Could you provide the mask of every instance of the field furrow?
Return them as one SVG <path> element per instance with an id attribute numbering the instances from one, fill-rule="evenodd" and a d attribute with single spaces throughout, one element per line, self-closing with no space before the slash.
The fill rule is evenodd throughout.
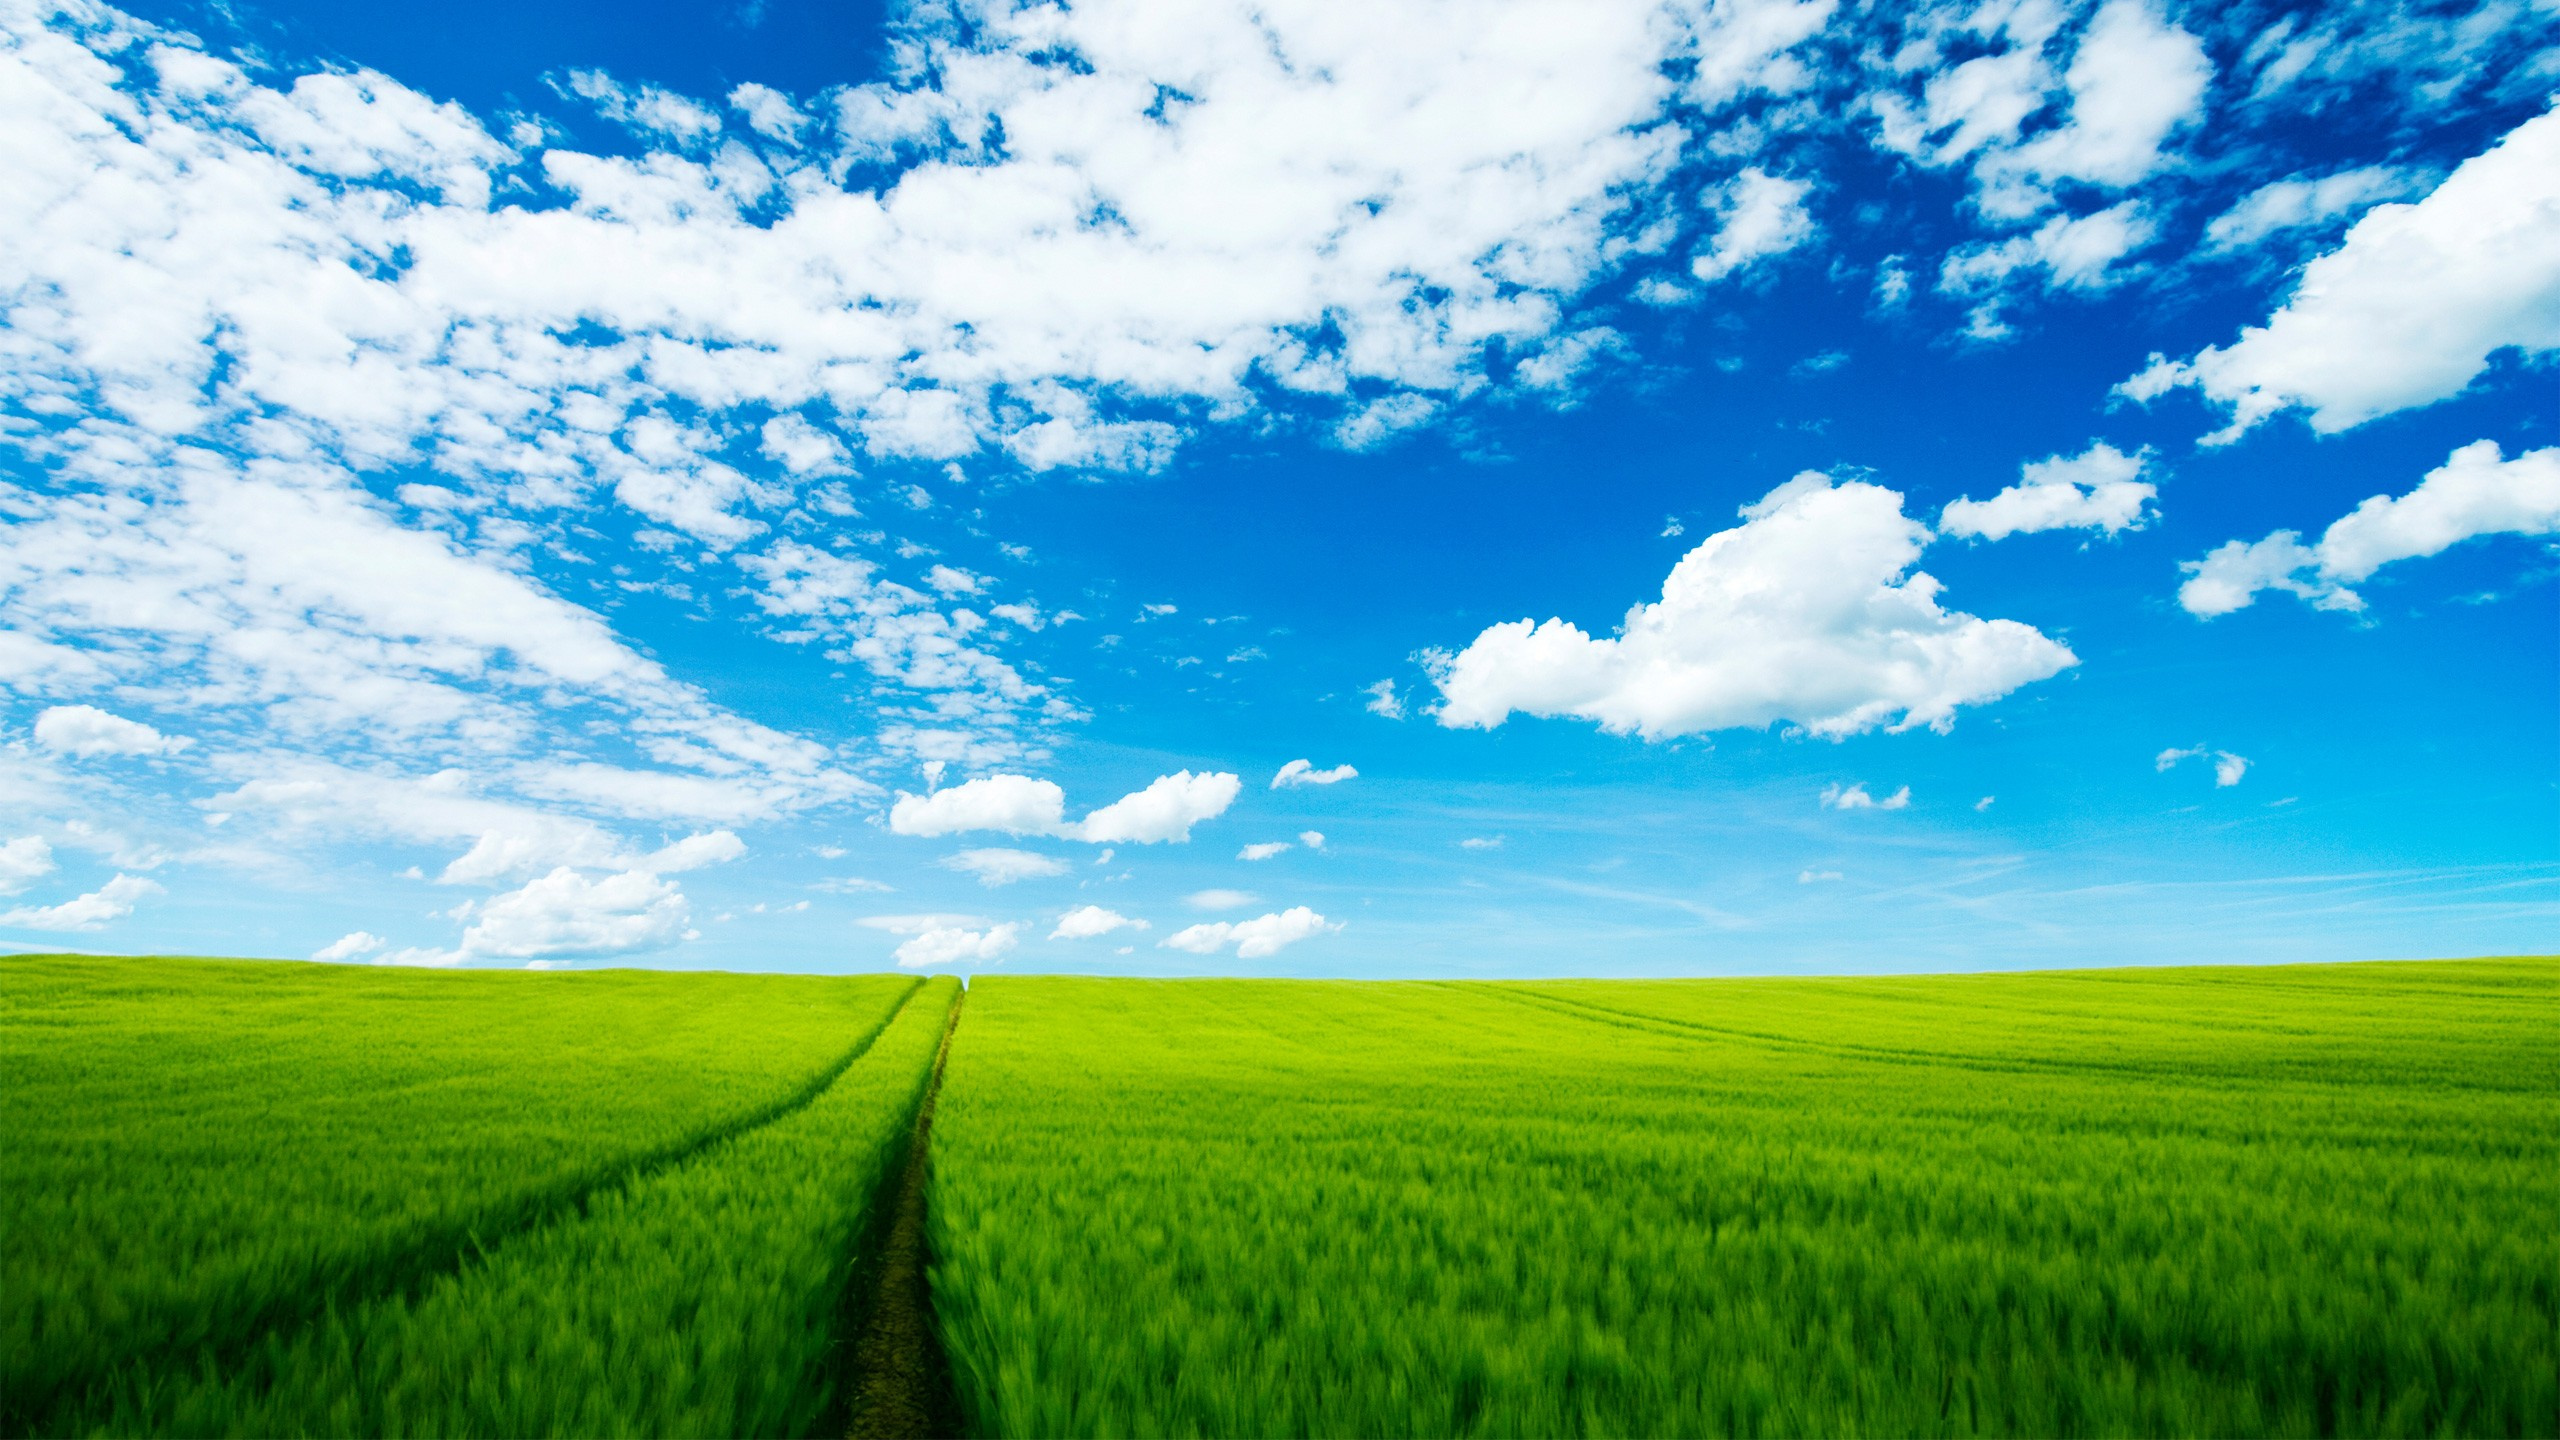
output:
<path id="1" fill-rule="evenodd" d="M 322 967 L 24 958 L 0 962 L 0 1077 L 25 1106 L 0 1167 L 0 1428 L 36 1430 L 114 1377 L 210 1363 L 374 1296 L 418 1289 L 515 1231 L 589 1207 L 598 1197 L 811 1102 L 914 986 L 902 977 L 827 982 L 781 977 L 402 975 Z"/>
<path id="2" fill-rule="evenodd" d="M 804 1106 L 596 1199 L 583 1213 L 512 1236 L 412 1293 L 381 1296 L 261 1339 L 240 1356 L 177 1370 L 134 1369 L 63 1429 L 107 1434 L 364 1435 L 800 1435 L 839 1406 L 847 1290 L 876 1199 L 886 1191 L 929 1079 L 958 984 L 918 981 L 864 1052 Z"/>

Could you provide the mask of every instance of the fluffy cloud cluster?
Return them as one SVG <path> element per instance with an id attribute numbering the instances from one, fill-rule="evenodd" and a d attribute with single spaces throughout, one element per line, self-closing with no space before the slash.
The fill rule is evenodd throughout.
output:
<path id="1" fill-rule="evenodd" d="M 1193 826 L 1222 814 L 1242 790 L 1240 777 L 1228 772 L 1195 773 L 1187 770 L 1164 776 L 1072 823 L 1065 819 L 1064 791 L 1053 782 L 1012 774 L 987 775 L 922 796 L 901 795 L 890 809 L 890 830 L 902 835 L 931 836 L 983 830 L 1076 839 L 1098 844 L 1187 842 Z"/>
<path id="2" fill-rule="evenodd" d="M 2264 590 L 2283 590 L 2324 609 L 2361 610 L 2365 601 L 2352 587 L 2393 562 L 2434 555 L 2465 540 L 2499 534 L 2560 535 L 2560 448 L 2537 449 L 2506 460 L 2496 442 L 2484 440 L 2461 447 L 2406 496 L 2372 496 L 2328 527 L 2317 542 L 2306 546 L 2296 532 L 2280 531 L 2256 542 L 2231 541 L 2184 567 L 2190 576 L 2179 589 L 2180 603 L 2191 613 L 2209 618 L 2245 608 Z"/>
<path id="3" fill-rule="evenodd" d="M 2560 109 L 2525 122 L 2484 154 L 2469 159 L 2415 204 L 2384 204 L 2364 214 L 2339 247 L 2306 266 L 2290 300 L 2262 326 L 2249 328 L 2233 344 L 2206 349 L 2185 362 L 2156 357 L 2150 368 L 2121 387 L 2124 394 L 2146 400 L 2185 385 L 2230 410 L 2231 423 L 2216 439 L 2229 440 L 2289 406 L 2304 407 L 2313 430 L 2331 434 L 2388 413 L 2445 399 L 2470 385 L 2497 351 L 2513 347 L 2532 355 L 2560 348 Z"/>
<path id="4" fill-rule="evenodd" d="M 2156 497 L 2156 486 L 2138 478 L 2147 466 L 2148 453 L 2128 456 L 2101 441 L 2077 457 L 2056 456 L 2023 465 L 2020 482 L 1981 502 L 1963 498 L 1944 506 L 1938 525 L 1945 534 L 1995 540 L 2011 535 L 2069 528 L 2095 529 L 2111 536 L 2144 523 L 2148 504 Z"/>
<path id="5" fill-rule="evenodd" d="M 1592 720 L 1606 730 L 1652 738 L 1790 722 L 1818 736 L 1838 738 L 1880 726 L 1947 728 L 1960 706 L 1988 702 L 2077 663 L 2070 650 L 2023 623 L 1979 618 L 1941 608 L 1934 578 L 1910 571 L 1931 531 L 1904 515 L 1896 491 L 1807 472 L 1742 510 L 1744 524 L 1709 536 L 1674 567 L 1657 602 L 1635 605 L 1614 638 L 1596 638 L 1563 619 L 1495 624 L 1458 653 L 1435 656 L 1433 673 L 1444 697 L 1434 713 L 1442 725 L 1492 728 L 1515 712 Z"/>
<path id="6" fill-rule="evenodd" d="M 1845 786 L 1835 782 L 1825 787 L 1819 798 L 1823 808 L 1841 810 L 1879 810 L 1890 811 L 1908 808 L 1911 800 L 1910 788 L 1906 785 L 1886 797 L 1878 798 L 1870 793 L 1864 783 L 1856 783 Z"/>
<path id="7" fill-rule="evenodd" d="M 55 932 L 93 931 L 133 913 L 139 901 L 162 891 L 162 887 L 149 879 L 118 873 L 97 891 L 90 892 L 52 906 L 20 906 L 0 913 L 0 927 Z"/>
<path id="8" fill-rule="evenodd" d="M 991 925 L 974 917 L 960 915 L 924 914 L 869 917 L 861 922 L 866 927 L 908 937 L 892 951 L 896 964 L 908 968 L 997 960 L 1017 948 L 1023 927 L 1018 921 Z"/>
<path id="9" fill-rule="evenodd" d="M 37 742 L 48 749 L 85 759 L 102 756 L 150 756 L 171 754 L 193 743 L 186 737 L 169 737 L 150 725 L 119 716 L 90 705 L 51 706 L 38 715 L 32 730 Z"/>
<path id="10" fill-rule="evenodd" d="M 1096 938 L 1126 928 L 1142 930 L 1149 928 L 1148 922 L 1125 916 L 1101 906 L 1088 904 L 1063 913 L 1050 933 L 1049 939 L 1081 939 Z"/>
<path id="11" fill-rule="evenodd" d="M 1165 938 L 1162 946 L 1200 955 L 1216 954 L 1232 944 L 1239 959 L 1263 959 L 1298 941 L 1344 927 L 1338 922 L 1330 922 L 1308 907 L 1298 906 L 1242 922 L 1216 922 L 1192 925 Z"/>

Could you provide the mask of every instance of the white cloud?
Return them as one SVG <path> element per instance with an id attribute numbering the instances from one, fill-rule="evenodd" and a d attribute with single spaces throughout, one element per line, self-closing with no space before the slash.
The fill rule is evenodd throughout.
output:
<path id="1" fill-rule="evenodd" d="M 1461 652 L 1436 656 L 1435 674 L 1444 698 L 1434 714 L 1446 726 L 1496 727 L 1512 712 L 1593 720 L 1610 733 L 1636 733 L 1648 739 L 1790 721 L 1819 736 L 1837 738 L 1878 727 L 1946 729 L 1960 706 L 1986 703 L 2077 663 L 2070 650 L 2026 625 L 1944 610 L 1935 578 L 1909 571 L 1930 531 L 1902 514 L 1900 494 L 1863 482 L 1838 483 L 1809 471 L 1742 511 L 1745 524 L 1709 536 L 1674 567 L 1658 602 L 1633 607 L 1615 639 L 1595 638 L 1562 618 L 1489 627 Z"/>
<path id="2" fill-rule="evenodd" d="M 1467 837 L 1458 842 L 1461 848 L 1471 850 L 1491 850 L 1501 848 L 1505 842 L 1505 836 L 1492 836 L 1490 837 Z"/>
<path id="3" fill-rule="evenodd" d="M 14 838 L 0 844 L 0 895 L 13 895 L 21 893 L 36 881 L 54 872 L 57 867 L 50 844 L 42 837 L 30 835 Z"/>
<path id="4" fill-rule="evenodd" d="M 980 592 L 984 583 L 979 577 L 946 565 L 936 564 L 927 574 L 926 583 L 937 592 L 947 596 L 972 595 Z"/>
<path id="5" fill-rule="evenodd" d="M 862 918 L 856 922 L 865 928 L 901 936 L 918 936 L 935 929 L 969 929 L 985 927 L 989 923 L 981 917 L 965 914 L 933 912 L 927 913 L 876 915 Z"/>
<path id="6" fill-rule="evenodd" d="M 2467 388 L 2498 351 L 2512 346 L 2535 354 L 2560 348 L 2560 109 L 2525 122 L 2414 204 L 2384 204 L 2367 211 L 2336 249 L 2310 262 L 2284 308 L 2228 346 L 2209 348 L 2183 363 L 2156 356 L 2151 367 L 2118 388 L 2122 394 L 2145 401 L 2178 386 L 2196 386 L 2212 402 L 2229 408 L 2232 423 L 2212 439 L 2227 441 L 2289 406 L 2305 407 L 2314 431 L 2333 434 L 2384 414 L 2445 399 Z"/>
<path id="7" fill-rule="evenodd" d="M 1842 872 L 1834 870 L 1820 870 L 1805 869 L 1800 871 L 1796 881 L 1801 885 L 1841 881 L 1844 877 Z"/>
<path id="8" fill-rule="evenodd" d="M 2116 263 L 2155 237 L 2157 226 L 2138 199 L 2130 200 L 2082 217 L 2055 216 L 2030 233 L 1995 242 L 1978 241 L 1957 247 L 1942 261 L 1939 288 L 1948 295 L 1983 297 L 1971 324 L 1975 338 L 1996 339 L 2008 332 L 1997 316 L 1998 303 L 2019 275 L 2042 272 L 2050 289 L 2095 293 L 2110 289 L 2125 276 Z"/>
<path id="9" fill-rule="evenodd" d="M 1221 922 L 1193 925 L 1166 938 L 1161 945 L 1199 955 L 1215 954 L 1232 943 L 1240 959 L 1263 959 L 1302 939 L 1343 928 L 1303 905 L 1238 923 Z"/>
<path id="10" fill-rule="evenodd" d="M 348 934 L 316 951 L 311 957 L 315 962 L 344 962 L 380 949 L 387 943 L 382 937 L 360 930 Z"/>
<path id="11" fill-rule="evenodd" d="M 1247 861 L 1261 861 L 1273 858 L 1293 848 L 1289 841 L 1275 842 L 1262 842 L 1245 845 L 1238 853 L 1237 859 Z"/>
<path id="12" fill-rule="evenodd" d="M 1811 182 L 1770 175 L 1757 167 L 1746 168 L 1717 190 L 1711 201 L 1721 221 L 1710 248 L 1692 261 L 1691 271 L 1700 281 L 1715 282 L 1751 266 L 1759 261 L 1790 251 L 1813 236 L 1814 224 L 1803 202 L 1813 189 Z"/>
<path id="13" fill-rule="evenodd" d="M 1996 796 L 1986 795 L 1975 802 L 1973 809 L 1978 813 L 1985 812 L 1992 807 L 1996 800 Z"/>
<path id="14" fill-rule="evenodd" d="M 119 873 L 98 890 L 50 907 L 22 906 L 0 913 L 0 927 L 48 931 L 92 931 L 132 913 L 140 899 L 161 892 L 162 887 L 150 880 Z"/>
<path id="15" fill-rule="evenodd" d="M 193 743 L 189 738 L 167 736 L 150 725 L 117 716 L 91 705 L 52 706 L 41 712 L 33 726 L 34 737 L 46 748 L 78 757 L 167 755 L 184 749 Z"/>
<path id="16" fill-rule="evenodd" d="M 924 796 L 902 795 L 891 808 L 890 829 L 899 834 L 929 836 L 972 830 L 994 830 L 1016 835 L 1050 835 L 1098 843 L 1187 842 L 1191 826 L 1223 813 L 1241 790 L 1240 778 L 1227 772 L 1195 774 L 1187 770 L 1159 777 L 1145 788 L 1095 810 L 1073 825 L 1064 820 L 1064 792 L 1052 782 L 1011 774 L 988 775 Z"/>
<path id="17" fill-rule="evenodd" d="M 2283 530 L 2257 542 L 2231 541 L 2183 567 L 2190 575 L 2178 591 L 2181 604 L 2191 613 L 2209 618 L 2247 607 L 2261 590 L 2281 589 L 2325 609 L 2359 610 L 2365 602 L 2350 586 L 2397 561 L 2434 555 L 2466 540 L 2497 534 L 2560 535 L 2560 448 L 2537 449 L 2506 460 L 2496 442 L 2484 440 L 2457 449 L 2406 496 L 2372 496 L 2328 527 L 2316 545 L 2304 545 L 2297 533 Z"/>
<path id="18" fill-rule="evenodd" d="M 1067 873 L 1070 867 L 1066 861 L 1032 852 L 1007 848 L 980 848 L 959 852 L 937 863 L 944 868 L 974 875 L 981 885 L 992 888 L 1027 880 L 1053 877 Z"/>
<path id="19" fill-rule="evenodd" d="M 635 868 L 654 874 L 680 873 L 734 860 L 744 855 L 748 847 L 732 832 L 724 829 L 695 834 L 666 846 L 642 858 Z"/>
<path id="20" fill-rule="evenodd" d="M 1362 693 L 1370 697 L 1364 708 L 1369 712 L 1393 720 L 1401 720 L 1406 715 L 1405 702 L 1398 696 L 1393 679 L 1383 679 L 1365 688 Z"/>
<path id="21" fill-rule="evenodd" d="M 1077 837 L 1095 843 L 1142 843 L 1187 842 L 1192 826 L 1221 815 L 1241 792 L 1240 777 L 1227 772 L 1194 774 L 1187 770 L 1156 779 L 1143 789 L 1090 813 L 1077 828 Z"/>
<path id="22" fill-rule="evenodd" d="M 2161 17 L 2147 0 L 2109 0 L 2090 21 L 2064 78 L 2070 93 L 2068 122 L 2009 151 L 1995 153 L 1983 164 L 1988 210 L 2017 212 L 2040 202 L 1997 195 L 2003 185 L 2068 180 L 2121 190 L 2144 179 L 2163 164 L 2162 147 L 2173 131 L 2200 118 L 2213 69 L 2200 40 Z"/>
<path id="23" fill-rule="evenodd" d="M 897 964 L 907 969 L 967 962 L 997 960 L 1017 947 L 1022 927 L 1019 922 L 1009 922 L 981 931 L 957 927 L 930 927 L 899 945 L 892 953 Z"/>
<path id="24" fill-rule="evenodd" d="M 1310 785 L 1331 785 L 1357 776 L 1359 772 L 1347 763 L 1325 770 L 1314 769 L 1308 760 L 1302 758 L 1287 762 L 1272 778 L 1269 788 L 1274 790 Z"/>
<path id="25" fill-rule="evenodd" d="M 2056 456 L 2023 465 L 2020 482 L 1981 502 L 1964 497 L 1943 507 L 1939 524 L 1945 534 L 1997 540 L 2013 534 L 2068 528 L 2098 529 L 2111 536 L 2146 523 L 2146 506 L 2156 497 L 2156 486 L 2140 479 L 2149 459 L 2148 451 L 2129 456 L 2100 441 L 2077 457 Z"/>
<path id="26" fill-rule="evenodd" d="M 1251 892 L 1224 888 L 1212 888 L 1192 893 L 1185 898 L 1185 903 L 1195 909 L 1208 910 L 1233 910 L 1253 904 L 1259 897 Z"/>
<path id="27" fill-rule="evenodd" d="M 540 958 L 597 957 L 662 949 L 688 937 L 688 906 L 676 884 L 637 868 L 594 879 L 563 865 L 513 891 L 503 893 L 479 905 L 459 947 L 466 957 Z"/>
<path id="28" fill-rule="evenodd" d="M 1101 906 L 1088 904 L 1062 914 L 1048 938 L 1053 939 L 1082 939 L 1099 937 L 1126 928 L 1141 930 L 1149 928 L 1147 921 L 1124 916 Z"/>
<path id="29" fill-rule="evenodd" d="M 2200 745 L 2195 747 L 2165 749 L 2155 757 L 2155 771 L 2166 773 L 2189 759 L 2211 757 L 2216 788 L 2227 788 L 2238 784 L 2252 763 L 2246 758 L 2228 751 L 2215 751 Z"/>
<path id="30" fill-rule="evenodd" d="M 1322 832 L 1313 830 L 1299 832 L 1298 842 L 1310 851 L 1322 851 L 1326 845 L 1326 837 Z"/>
<path id="31" fill-rule="evenodd" d="M 1833 782 L 1821 792 L 1820 801 L 1824 808 L 1843 810 L 1875 809 L 1889 811 L 1907 808 L 1911 799 L 1909 786 L 1903 786 L 1891 795 L 1880 799 L 1871 795 L 1862 782 L 1843 787 L 1839 782 Z"/>
<path id="32" fill-rule="evenodd" d="M 2402 199 L 2427 187 L 2427 178 L 2414 170 L 2373 164 L 2314 178 L 2292 178 L 2271 182 L 2246 195 L 2206 226 L 2203 239 L 2209 252 L 2244 249 L 2270 237 L 2329 223 L 2381 201 Z"/>
<path id="33" fill-rule="evenodd" d="M 890 829 L 900 835 L 935 836 L 973 830 L 992 830 L 1014 835 L 1054 835 L 1064 830 L 1064 792 L 1056 783 L 1013 774 L 998 774 L 978 778 L 922 796 L 901 795 L 890 809 Z"/>

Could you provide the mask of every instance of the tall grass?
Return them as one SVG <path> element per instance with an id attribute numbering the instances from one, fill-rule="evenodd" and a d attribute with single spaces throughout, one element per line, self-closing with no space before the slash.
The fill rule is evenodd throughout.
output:
<path id="1" fill-rule="evenodd" d="M 936 1303 L 971 1422 L 986 1434 L 2551 1434 L 2560 1430 L 2560 962 L 2526 961 L 1861 981 L 1424 985 L 982 979 L 939 1098 L 933 1181 Z"/>
<path id="2" fill-rule="evenodd" d="M 20 957 L 0 960 L 0 1090 L 8 1110 L 0 1156 L 0 1430 L 27 1430 L 112 1372 L 246 1344 L 263 1332 L 448 1269 L 473 1247 L 794 1103 L 888 1015 L 913 982 L 896 977 L 436 974 L 270 963 Z"/>
<path id="3" fill-rule="evenodd" d="M 76 1427 L 104 1432 L 252 1435 L 577 1435 L 750 1436 L 811 1434 L 830 1409 L 839 1379 L 845 1290 L 872 1204 L 901 1153 L 959 985 L 947 978 L 924 982 L 860 1057 L 804 1107 L 595 1200 L 582 1215 L 520 1233 L 416 1293 L 387 1295 L 264 1338 L 242 1358 L 185 1373 L 136 1371 Z"/>

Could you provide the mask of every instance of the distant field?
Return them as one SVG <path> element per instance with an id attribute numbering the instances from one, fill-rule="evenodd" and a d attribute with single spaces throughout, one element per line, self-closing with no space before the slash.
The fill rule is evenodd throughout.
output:
<path id="1" fill-rule="evenodd" d="M 976 982 L 943 1085 L 933 1148 L 934 1297 L 972 1423 L 998 1435 L 2365 1434 L 2549 1435 L 2560 1431 L 2560 961 L 2517 961 L 1870 980 L 1460 985 L 986 978 Z"/>
<path id="2" fill-rule="evenodd" d="M 303 964 L 11 957 L 0 974 L 0 1434 L 889 1435 L 949 1413 L 985 1435 L 2386 1434 L 2560 1434 L 2560 960 L 1865 980 L 1446 984 L 980 978 L 966 998 L 949 978 L 399 972 Z M 907 1161 L 947 1036 L 929 1176 Z"/>
<path id="3" fill-rule="evenodd" d="M 0 1424 L 12 1432 L 179 1430 L 189 1433 L 800 1433 L 828 1407 L 834 1379 L 825 1367 L 858 1231 L 921 1093 L 957 984 L 895 977 L 435 974 L 251 962 L 0 959 L 0 1091 L 9 1106 L 0 1158 Z"/>

